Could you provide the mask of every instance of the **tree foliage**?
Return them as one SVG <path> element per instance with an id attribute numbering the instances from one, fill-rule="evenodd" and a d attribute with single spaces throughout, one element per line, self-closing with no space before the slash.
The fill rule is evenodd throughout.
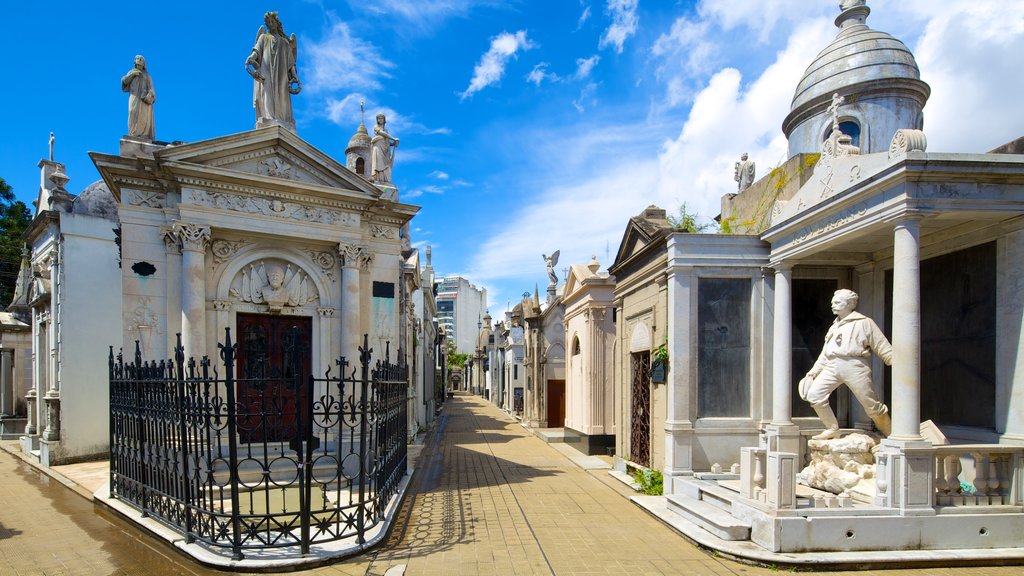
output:
<path id="1" fill-rule="evenodd" d="M 31 220 L 31 212 L 24 202 L 17 200 L 11 187 L 4 179 L 0 177 L 0 306 L 5 307 L 10 304 L 20 268 L 24 243 L 22 236 Z"/>
<path id="2" fill-rule="evenodd" d="M 464 367 L 466 362 L 471 356 L 470 354 L 457 352 L 454 344 L 451 340 L 447 341 L 446 361 L 449 371 L 454 368 L 458 368 L 460 369 Z"/>
<path id="3" fill-rule="evenodd" d="M 715 225 L 711 223 L 698 224 L 699 215 L 696 213 L 689 213 L 685 202 L 680 205 L 678 214 L 669 214 L 667 218 L 669 222 L 676 230 L 693 233 L 699 233 L 706 232 Z"/>

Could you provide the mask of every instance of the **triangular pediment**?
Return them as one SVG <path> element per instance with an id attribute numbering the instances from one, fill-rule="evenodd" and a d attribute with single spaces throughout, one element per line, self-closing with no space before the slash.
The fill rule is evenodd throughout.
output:
<path id="1" fill-rule="evenodd" d="M 376 198 L 381 195 L 381 190 L 290 131 L 279 125 L 158 150 L 154 155 L 157 161 L 174 171 L 200 171 L 212 177 L 220 176 L 261 180 L 280 186 L 290 184 L 302 187 L 306 185 L 351 191 Z"/>
<path id="2" fill-rule="evenodd" d="M 629 220 L 618 249 L 615 260 L 611 268 L 618 266 L 645 250 L 652 241 L 664 242 L 664 230 L 633 216 Z"/>

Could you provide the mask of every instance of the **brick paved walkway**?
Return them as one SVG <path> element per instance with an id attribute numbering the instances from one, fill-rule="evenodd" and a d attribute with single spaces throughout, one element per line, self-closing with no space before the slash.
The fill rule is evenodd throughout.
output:
<path id="1" fill-rule="evenodd" d="M 448 403 L 418 463 L 418 469 L 389 538 L 376 552 L 300 574 L 392 576 L 403 573 L 409 576 L 454 575 L 604 574 L 645 575 L 768 575 L 775 570 L 734 563 L 702 552 L 627 500 L 626 489 L 603 470 L 585 471 L 481 398 L 458 395 Z M 122 521 L 96 512 L 90 502 L 9 454 L 0 453 L 0 575 L 179 574 L 214 574 Z M 872 572 L 899 576 L 1015 576 L 1021 574 L 1021 566 Z M 865 572 L 841 573 L 864 576 Z"/>

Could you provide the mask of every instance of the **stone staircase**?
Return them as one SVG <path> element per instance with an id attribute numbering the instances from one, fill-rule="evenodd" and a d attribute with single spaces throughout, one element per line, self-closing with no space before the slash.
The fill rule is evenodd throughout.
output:
<path id="1" fill-rule="evenodd" d="M 732 516 L 733 499 L 739 496 L 738 492 L 725 485 L 696 478 L 676 479 L 676 486 L 680 492 L 666 497 L 667 509 L 721 539 L 731 541 L 743 541 L 750 539 L 751 524 Z"/>

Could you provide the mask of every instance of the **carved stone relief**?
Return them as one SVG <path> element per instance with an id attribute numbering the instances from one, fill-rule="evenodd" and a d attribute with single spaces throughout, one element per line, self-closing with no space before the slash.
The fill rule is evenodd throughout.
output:
<path id="1" fill-rule="evenodd" d="M 194 205 L 220 209 L 330 225 L 355 226 L 359 223 L 355 214 L 275 199 L 271 199 L 216 192 L 209 192 L 198 190 L 191 190 L 189 194 Z"/>
<path id="2" fill-rule="evenodd" d="M 130 312 L 126 320 L 126 331 L 139 342 L 140 348 L 144 357 L 152 357 L 151 345 L 154 335 L 159 333 L 159 317 L 151 306 L 152 298 L 148 296 L 139 296 L 134 298 L 134 305 L 130 304 Z"/>
<path id="3" fill-rule="evenodd" d="M 210 239 L 210 226 L 183 222 L 173 222 L 172 228 L 179 241 L 182 250 L 205 251 Z"/>
<path id="4" fill-rule="evenodd" d="M 378 224 L 373 224 L 371 227 L 371 232 L 374 237 L 379 238 L 393 239 L 396 237 L 396 233 L 395 229 L 390 227 Z"/>
<path id="5" fill-rule="evenodd" d="M 253 263 L 239 271 L 231 283 L 230 294 L 239 301 L 255 304 L 265 304 L 271 312 L 279 312 L 285 307 L 296 307 L 319 301 L 319 293 L 313 282 L 298 266 L 288 262 L 272 259 Z"/>
<path id="6" fill-rule="evenodd" d="M 901 129 L 896 131 L 891 142 L 888 155 L 889 160 L 905 157 L 908 151 L 925 151 L 927 147 L 927 140 L 923 131 L 910 129 Z"/>
<path id="7" fill-rule="evenodd" d="M 372 254 L 369 253 L 368 247 L 360 245 L 340 243 L 338 247 L 339 253 L 343 259 L 342 265 L 346 267 L 357 267 L 366 270 L 372 260 Z"/>
<path id="8" fill-rule="evenodd" d="M 124 190 L 125 202 L 131 205 L 155 208 L 163 208 L 166 203 L 166 194 L 159 192 L 128 189 Z"/>
<path id="9" fill-rule="evenodd" d="M 317 264 L 327 277 L 331 279 L 333 283 L 336 281 L 335 270 L 337 263 L 337 258 L 334 254 L 327 252 L 309 250 L 307 252 L 313 261 L 313 262 Z"/>
<path id="10" fill-rule="evenodd" d="M 278 157 L 266 158 L 260 161 L 257 168 L 258 173 L 272 177 L 288 179 L 295 178 L 295 172 L 292 166 Z"/>
<path id="11" fill-rule="evenodd" d="M 232 257 L 240 247 L 248 243 L 244 240 L 234 241 L 230 241 L 222 239 L 217 239 L 212 241 L 211 246 L 214 262 L 219 265 Z"/>

